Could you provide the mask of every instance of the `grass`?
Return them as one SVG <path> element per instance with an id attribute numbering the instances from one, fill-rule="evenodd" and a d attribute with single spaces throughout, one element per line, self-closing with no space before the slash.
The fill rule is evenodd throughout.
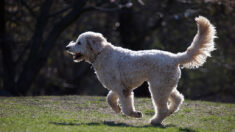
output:
<path id="1" fill-rule="evenodd" d="M 169 117 L 163 122 L 164 127 L 152 126 L 148 124 L 149 119 L 154 113 L 150 98 L 136 98 L 135 103 L 136 109 L 142 111 L 145 116 L 141 119 L 137 119 L 124 116 L 120 114 L 115 114 L 111 109 L 106 102 L 105 97 L 85 96 L 40 96 L 38 97 L 0 97 L 0 132 L 17 131 L 17 132 L 26 131 L 32 132 L 51 131 L 59 132 L 60 131 L 74 131 L 101 132 L 105 131 L 116 132 L 158 131 L 169 132 L 175 132 L 180 131 L 185 132 L 208 131 L 235 131 L 235 104 L 214 103 L 203 101 L 192 101 L 186 100 L 180 110 Z"/>

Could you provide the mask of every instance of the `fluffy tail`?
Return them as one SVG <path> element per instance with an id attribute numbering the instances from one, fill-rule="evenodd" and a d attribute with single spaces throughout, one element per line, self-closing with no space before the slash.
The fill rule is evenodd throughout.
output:
<path id="1" fill-rule="evenodd" d="M 195 20 L 197 24 L 198 31 L 193 40 L 193 41 L 186 51 L 182 53 L 178 53 L 177 56 L 178 63 L 183 65 L 183 67 L 188 68 L 198 68 L 198 67 L 203 65 L 206 61 L 207 57 L 210 57 L 210 51 L 211 53 L 214 49 L 215 50 L 214 40 L 216 32 L 215 27 L 210 23 L 208 19 L 202 16 L 198 16 L 200 17 L 195 18 Z"/>

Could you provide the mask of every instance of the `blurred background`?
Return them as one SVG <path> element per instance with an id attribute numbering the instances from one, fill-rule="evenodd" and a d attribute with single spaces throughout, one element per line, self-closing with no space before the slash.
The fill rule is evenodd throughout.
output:
<path id="1" fill-rule="evenodd" d="M 76 40 L 79 34 L 86 31 L 93 31 L 102 33 L 112 44 L 135 50 L 152 49 L 157 49 L 170 51 L 174 53 L 185 51 L 190 44 L 197 30 L 194 18 L 197 16 L 202 15 L 206 17 L 216 26 L 217 32 L 216 46 L 217 50 L 212 53 L 212 57 L 208 59 L 204 66 L 194 70 L 182 69 L 182 76 L 178 87 L 179 91 L 183 93 L 187 99 L 197 99 L 226 102 L 235 102 L 235 14 L 235 1 L 231 0 L 163 0 L 159 1 L 153 0 L 36 0 L 0 0 L 0 41 L 1 45 L 0 56 L 0 96 L 16 96 L 61 95 L 106 95 L 108 91 L 104 89 L 97 79 L 91 66 L 84 62 L 78 63 L 74 63 L 71 56 L 65 52 L 65 46 L 72 40 Z M 147 84 L 145 83 L 139 88 L 135 90 L 135 96 L 148 97 L 150 96 L 148 91 Z"/>

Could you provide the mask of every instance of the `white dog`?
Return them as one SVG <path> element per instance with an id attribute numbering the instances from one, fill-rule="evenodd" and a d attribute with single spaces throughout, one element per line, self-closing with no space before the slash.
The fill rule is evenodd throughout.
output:
<path id="1" fill-rule="evenodd" d="M 183 95 L 179 93 L 179 92 L 176 88 L 181 75 L 180 65 L 186 68 L 197 68 L 202 65 L 206 60 L 206 59 L 214 49 L 215 27 L 204 17 L 200 16 L 195 19 L 197 23 L 198 31 L 191 44 L 185 52 L 176 54 L 164 51 L 156 50 L 151 50 L 135 51 L 115 46 L 108 42 L 100 33 L 90 32 L 81 33 L 76 42 L 71 42 L 66 46 L 66 50 L 73 55 L 73 61 L 78 62 L 84 60 L 93 65 L 97 76 L 102 85 L 110 91 L 107 97 L 107 101 L 114 111 L 118 113 L 122 111 L 126 115 L 138 118 L 142 118 L 142 113 L 135 110 L 133 96 L 134 96 L 132 91 L 146 81 L 148 82 L 153 104 L 155 109 L 155 113 L 150 122 L 154 125 L 161 124 L 166 117 L 178 110 L 184 99 Z M 118 99 L 121 105 L 119 108 Z M 171 103 L 168 105 L 168 100 Z"/>

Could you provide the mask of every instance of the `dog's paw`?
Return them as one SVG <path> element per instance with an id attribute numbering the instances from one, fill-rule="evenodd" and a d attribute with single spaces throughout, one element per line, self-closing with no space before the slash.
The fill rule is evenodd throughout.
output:
<path id="1" fill-rule="evenodd" d="M 142 112 L 138 111 L 134 112 L 133 112 L 129 115 L 136 118 L 142 118 L 143 117 Z"/>
<path id="2" fill-rule="evenodd" d="M 162 123 L 153 123 L 151 122 L 150 124 L 155 127 L 166 128 Z"/>
<path id="3" fill-rule="evenodd" d="M 121 111 L 121 109 L 119 105 L 118 104 L 115 108 L 113 107 L 112 106 L 113 110 L 117 113 L 120 113 Z"/>
<path id="4" fill-rule="evenodd" d="M 174 113 L 173 111 L 169 111 L 167 114 L 167 116 L 169 116 Z"/>
<path id="5" fill-rule="evenodd" d="M 143 116 L 142 112 L 138 111 L 136 113 L 136 117 L 138 118 L 142 118 Z"/>
<path id="6" fill-rule="evenodd" d="M 157 119 L 151 119 L 150 122 L 151 125 L 156 126 L 162 126 L 162 121 L 161 121 Z"/>

